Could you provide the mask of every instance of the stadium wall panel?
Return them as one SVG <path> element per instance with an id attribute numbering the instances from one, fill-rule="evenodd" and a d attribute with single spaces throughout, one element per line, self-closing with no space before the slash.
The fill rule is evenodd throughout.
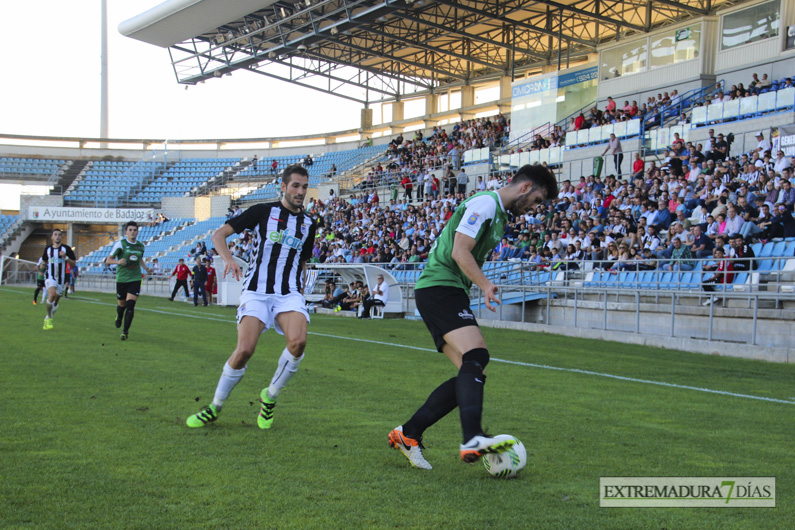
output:
<path id="1" fill-rule="evenodd" d="M 655 347 L 685 351 L 696 353 L 751 359 L 779 363 L 795 363 L 795 351 L 790 347 L 768 347 L 758 346 L 750 347 L 746 344 L 712 341 L 681 337 L 671 337 L 621 331 L 585 328 L 554 324 L 550 325 L 534 323 L 525 323 L 483 319 L 479 318 L 478 323 L 482 326 L 503 329 L 510 329 L 544 333 L 548 333 L 594 340 L 605 340 L 637 345 L 641 347 Z"/>
<path id="2" fill-rule="evenodd" d="M 162 197 L 161 209 L 168 218 L 192 218 L 201 221 L 211 217 L 220 217 L 225 216 L 231 203 L 231 199 L 228 195 L 210 196 L 195 197 Z"/>

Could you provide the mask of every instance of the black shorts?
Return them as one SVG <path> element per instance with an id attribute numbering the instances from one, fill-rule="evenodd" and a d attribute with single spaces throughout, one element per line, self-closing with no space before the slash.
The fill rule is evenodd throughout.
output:
<path id="1" fill-rule="evenodd" d="M 433 338 L 438 351 L 442 353 L 442 348 L 446 343 L 443 336 L 448 333 L 457 329 L 469 326 L 478 325 L 474 315 L 470 308 L 470 300 L 468 295 L 462 288 L 444 286 L 415 289 L 416 307 L 429 330 Z"/>
<path id="2" fill-rule="evenodd" d="M 141 281 L 137 281 L 135 282 L 131 282 L 121 283 L 117 282 L 117 300 L 126 300 L 127 295 L 139 296 L 141 287 Z"/>
<path id="3" fill-rule="evenodd" d="M 45 280 L 43 279 L 37 279 L 37 287 L 41 288 L 45 288 Z"/>

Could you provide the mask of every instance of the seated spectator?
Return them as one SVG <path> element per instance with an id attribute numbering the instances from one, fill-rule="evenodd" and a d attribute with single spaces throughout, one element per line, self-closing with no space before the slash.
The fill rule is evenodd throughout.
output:
<path id="1" fill-rule="evenodd" d="M 389 286 L 386 282 L 385 284 L 383 275 L 379 274 L 377 277 L 377 284 L 373 287 L 371 296 L 363 302 L 363 310 L 359 318 L 370 318 L 370 312 L 373 306 L 383 307 L 387 304 L 389 297 Z"/>
<path id="2" fill-rule="evenodd" d="M 766 241 L 776 237 L 795 237 L 795 219 L 784 204 L 777 204 L 775 210 L 775 215 L 771 218 L 769 222 L 765 222 L 763 230 L 755 235 L 759 240 Z"/>
<path id="3" fill-rule="evenodd" d="M 712 250 L 714 247 L 714 242 L 706 235 L 702 231 L 701 225 L 698 224 L 693 226 L 693 243 L 691 246 L 691 253 L 698 258 L 703 258 L 712 256 Z"/>
<path id="4" fill-rule="evenodd" d="M 334 280 L 327 280 L 326 283 L 324 293 L 324 298 L 321 304 L 324 308 L 332 309 L 341 303 L 346 296 L 346 292 L 341 288 L 337 286 Z"/>
<path id="5" fill-rule="evenodd" d="M 727 285 L 733 283 L 734 279 L 734 266 L 732 262 L 725 259 L 725 251 L 721 248 L 715 248 L 713 257 L 717 260 L 717 264 L 703 268 L 706 270 L 713 270 L 716 272 L 711 277 L 703 281 L 702 286 L 703 290 L 709 292 L 714 292 L 717 284 Z"/>
<path id="6" fill-rule="evenodd" d="M 350 282 L 348 290 L 340 303 L 336 306 L 335 311 L 346 310 L 350 310 L 355 308 L 361 301 L 361 297 L 360 292 L 357 288 L 357 282 Z"/>
<path id="7" fill-rule="evenodd" d="M 748 272 L 758 268 L 754 252 L 750 245 L 746 243 L 742 235 L 737 233 L 730 236 L 730 242 L 731 248 L 729 257 L 734 259 L 733 263 L 735 272 Z"/>
<path id="8" fill-rule="evenodd" d="M 687 245 L 683 244 L 682 240 L 678 238 L 673 238 L 673 247 L 671 255 L 671 261 L 668 265 L 664 267 L 664 270 L 675 271 L 689 271 L 693 270 L 695 263 L 690 249 Z"/>

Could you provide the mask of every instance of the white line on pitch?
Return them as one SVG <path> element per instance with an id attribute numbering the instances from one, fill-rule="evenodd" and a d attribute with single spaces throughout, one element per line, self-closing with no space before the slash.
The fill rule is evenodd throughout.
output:
<path id="1" fill-rule="evenodd" d="M 657 381 L 641 379 L 585 370 L 573 368 L 558 367 L 546 365 L 514 361 L 496 358 L 491 358 L 491 361 L 521 366 L 591 375 L 625 381 L 641 383 L 703 392 L 758 400 L 778 403 L 795 404 L 795 403 L 785 400 L 730 392 Z M 436 350 L 386 342 L 309 332 L 311 334 L 326 337 L 398 347 L 431 352 L 436 352 Z"/>
<path id="2" fill-rule="evenodd" d="M 636 378 L 573 368 L 569 368 L 492 358 L 492 361 L 520 366 L 559 371 L 602 377 L 619 380 L 694 391 L 771 402 L 795 405 L 795 402 L 785 400 L 704 388 Z M 308 334 L 329 338 L 354 341 L 436 353 L 437 350 L 407 345 L 352 337 L 348 337 L 314 332 Z M 209 316 L 180 313 L 137 307 L 138 310 L 178 316 L 224 322 L 235 322 L 231 319 L 213 318 Z M 100 305 L 113 306 L 117 305 L 103 302 L 92 302 L 85 299 L 78 300 Z M 0 289 L 19 293 L 28 294 L 24 291 L 19 291 L 4 287 Z"/>

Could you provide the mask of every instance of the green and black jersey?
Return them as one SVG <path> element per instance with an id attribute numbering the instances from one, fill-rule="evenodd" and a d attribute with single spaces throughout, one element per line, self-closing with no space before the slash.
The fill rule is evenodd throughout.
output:
<path id="1" fill-rule="evenodd" d="M 479 267 L 482 267 L 488 256 L 499 243 L 504 234 L 509 217 L 498 194 L 490 191 L 476 193 L 457 207 L 441 234 L 434 242 L 425 267 L 415 286 L 416 289 L 437 286 L 459 287 L 468 292 L 472 282 L 463 272 L 453 258 L 452 253 L 455 236 L 459 232 L 476 240 L 472 253 Z"/>
<path id="2" fill-rule="evenodd" d="M 116 243 L 111 251 L 110 256 L 117 260 L 124 259 L 127 263 L 123 266 L 117 265 L 116 279 L 117 283 L 140 282 L 142 277 L 141 270 L 145 246 L 142 242 L 130 243 L 125 237 Z"/>

